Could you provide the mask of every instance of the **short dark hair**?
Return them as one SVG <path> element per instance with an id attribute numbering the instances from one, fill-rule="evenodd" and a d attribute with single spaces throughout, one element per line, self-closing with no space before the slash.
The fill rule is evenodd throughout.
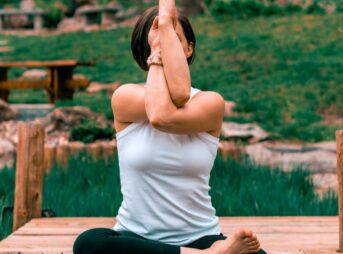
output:
<path id="1" fill-rule="evenodd" d="M 138 64 L 143 70 L 148 71 L 148 67 L 146 62 L 151 53 L 150 46 L 148 42 L 148 35 L 154 20 L 157 15 L 158 17 L 158 7 L 156 6 L 148 9 L 141 15 L 136 24 L 133 30 L 131 38 L 131 47 L 132 53 L 134 58 Z M 179 21 L 183 29 L 188 44 L 193 43 L 193 52 L 191 56 L 187 58 L 188 63 L 189 65 L 193 62 L 195 55 L 196 38 L 192 27 L 187 17 L 185 16 L 179 11 L 178 17 L 178 21 Z"/>

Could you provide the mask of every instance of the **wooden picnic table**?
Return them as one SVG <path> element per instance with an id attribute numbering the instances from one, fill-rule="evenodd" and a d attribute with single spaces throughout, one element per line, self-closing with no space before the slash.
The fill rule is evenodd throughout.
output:
<path id="1" fill-rule="evenodd" d="M 23 10 L 13 9 L 8 10 L 2 9 L 0 11 L 0 30 L 3 30 L 5 26 L 4 27 L 5 19 L 6 17 L 15 16 L 28 16 L 26 17 L 32 16 L 34 21 L 34 25 L 33 26 L 34 30 L 39 30 L 43 28 L 44 21 L 43 20 L 43 16 L 47 13 L 41 10 Z"/>
<path id="2" fill-rule="evenodd" d="M 59 99 L 73 99 L 73 95 L 76 88 L 84 88 L 88 86 L 90 82 L 88 79 L 73 79 L 73 70 L 78 66 L 94 66 L 96 62 L 88 62 L 73 60 L 58 60 L 56 61 L 34 61 L 12 62 L 0 62 L 0 98 L 7 101 L 11 90 L 14 89 L 26 89 L 43 88 L 46 90 L 49 97 L 49 102 L 52 103 Z M 20 79 L 14 80 L 8 80 L 8 70 L 15 67 L 38 68 L 47 68 L 47 79 L 39 80 L 24 80 Z"/>

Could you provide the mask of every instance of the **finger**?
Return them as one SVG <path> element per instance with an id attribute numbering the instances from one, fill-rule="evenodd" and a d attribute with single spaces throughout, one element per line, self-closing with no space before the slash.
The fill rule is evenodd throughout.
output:
<path id="1" fill-rule="evenodd" d="M 156 16 L 153 21 L 152 27 L 154 28 L 152 29 L 158 29 L 158 16 Z"/>

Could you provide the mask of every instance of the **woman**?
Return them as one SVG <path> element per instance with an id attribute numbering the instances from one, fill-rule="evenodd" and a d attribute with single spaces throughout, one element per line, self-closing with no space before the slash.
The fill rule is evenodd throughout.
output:
<path id="1" fill-rule="evenodd" d="M 135 59 L 142 69 L 148 71 L 146 85 L 127 84 L 120 87 L 112 96 L 112 106 L 115 118 L 115 128 L 117 132 L 118 151 L 123 201 L 118 213 L 116 225 L 111 229 L 100 228 L 88 230 L 79 236 L 74 245 L 74 254 L 116 253 L 121 254 L 234 254 L 263 253 L 257 238 L 249 229 L 240 229 L 227 239 L 220 232 L 219 224 L 209 194 L 209 175 L 216 156 L 224 110 L 224 99 L 216 92 L 203 92 L 191 87 L 191 82 L 189 66 L 193 59 L 196 42 L 192 28 L 187 18 L 177 13 L 175 0 L 160 0 L 159 7 L 149 9 L 139 18 L 132 35 L 132 50 Z"/>

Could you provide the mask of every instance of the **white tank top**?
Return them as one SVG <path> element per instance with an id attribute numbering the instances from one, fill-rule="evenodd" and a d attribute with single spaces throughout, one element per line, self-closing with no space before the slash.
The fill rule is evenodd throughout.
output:
<path id="1" fill-rule="evenodd" d="M 181 246 L 186 245 L 206 235 L 220 234 L 220 227 L 209 194 L 209 177 L 217 152 L 219 139 L 205 132 L 196 134 L 183 135 L 167 133 L 157 130 L 147 121 L 139 123 L 133 123 L 116 134 L 117 139 L 121 186 L 123 200 L 117 216 L 117 222 L 113 229 L 119 231 L 130 231 L 147 239 L 156 240 L 164 243 Z M 191 87 L 191 97 L 201 90 Z"/>

